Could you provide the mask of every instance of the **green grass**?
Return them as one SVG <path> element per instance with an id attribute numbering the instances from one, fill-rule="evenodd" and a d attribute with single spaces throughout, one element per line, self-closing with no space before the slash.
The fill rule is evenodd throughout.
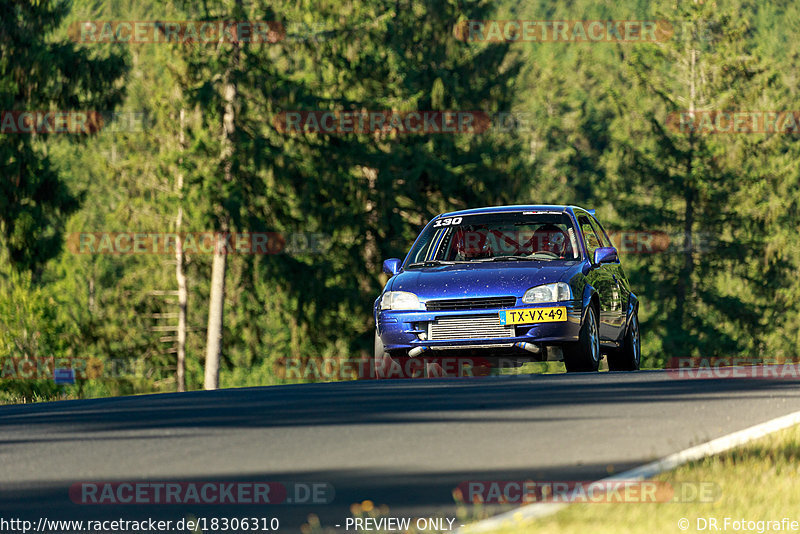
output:
<path id="1" fill-rule="evenodd" d="M 565 373 L 566 371 L 563 362 L 549 361 L 544 362 L 528 362 L 523 364 L 519 367 L 497 369 L 493 369 L 491 373 L 493 375 L 513 375 L 536 374 L 552 374 Z"/>
<path id="2" fill-rule="evenodd" d="M 171 392 L 175 390 L 174 381 L 170 380 L 157 381 L 150 379 L 138 377 L 115 379 L 95 379 L 79 380 L 76 384 L 68 385 L 57 385 L 51 380 L 0 380 L 0 405 L 22 404 L 68 400 L 100 398 L 156 393 Z"/>
<path id="3" fill-rule="evenodd" d="M 748 530 L 735 528 L 731 522 L 725 531 L 724 524 L 726 516 L 732 520 L 779 521 L 784 518 L 800 521 L 800 425 L 774 434 L 722 454 L 687 464 L 658 476 L 654 480 L 666 482 L 675 487 L 684 484 L 710 483 L 718 485 L 718 499 L 708 502 L 627 503 L 619 504 L 574 504 L 549 517 L 536 520 L 514 520 L 494 534 L 545 533 L 554 534 L 567 533 L 618 534 L 623 533 L 714 532 L 713 528 L 698 529 L 698 518 L 716 518 L 719 532 L 743 532 Z M 681 530 L 678 525 L 682 518 L 689 519 L 689 529 Z"/>

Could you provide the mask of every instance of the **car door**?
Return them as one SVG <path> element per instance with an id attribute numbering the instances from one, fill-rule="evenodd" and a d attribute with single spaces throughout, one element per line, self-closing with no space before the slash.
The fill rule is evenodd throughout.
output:
<path id="1" fill-rule="evenodd" d="M 611 303 L 614 313 L 610 320 L 616 327 L 618 336 L 623 333 L 626 316 L 630 290 L 620 261 L 615 263 L 605 264 L 612 275 L 613 284 L 612 288 Z M 607 234 L 595 217 L 590 216 L 589 220 L 596 234 L 604 247 L 614 247 Z"/>
<path id="2" fill-rule="evenodd" d="M 593 267 L 587 275 L 588 282 L 598 291 L 600 307 L 600 337 L 602 341 L 617 340 L 619 333 L 619 317 L 618 302 L 615 297 L 618 290 L 614 272 L 611 264 L 604 263 Z M 588 213 L 576 212 L 577 219 L 584 242 L 589 261 L 593 263 L 595 250 L 602 246 L 602 241 L 593 227 Z"/>

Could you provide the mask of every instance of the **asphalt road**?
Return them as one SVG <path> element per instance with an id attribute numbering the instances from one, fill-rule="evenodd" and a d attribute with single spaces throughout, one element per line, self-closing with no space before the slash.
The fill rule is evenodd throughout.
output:
<path id="1" fill-rule="evenodd" d="M 368 500 L 388 506 L 391 516 L 455 518 L 452 490 L 470 480 L 595 480 L 703 442 L 800 409 L 800 379 L 682 379 L 666 372 L 653 372 L 509 376 L 457 379 L 366 381 L 196 392 L 0 407 L 0 518 L 83 520 L 141 519 L 149 517 L 174 521 L 187 517 L 279 517 L 282 532 L 297 532 L 310 513 L 317 513 L 323 526 L 344 525 L 352 503 Z M 288 499 L 305 497 L 304 486 L 293 488 L 292 483 L 319 484 L 318 504 L 277 503 L 265 505 L 231 504 L 82 504 L 81 482 L 180 483 L 278 482 L 289 488 Z"/>

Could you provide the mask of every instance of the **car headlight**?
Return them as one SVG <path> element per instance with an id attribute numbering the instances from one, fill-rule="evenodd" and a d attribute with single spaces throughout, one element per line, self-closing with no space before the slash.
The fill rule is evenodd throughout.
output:
<path id="1" fill-rule="evenodd" d="M 384 293 L 380 303 L 380 310 L 417 310 L 421 309 L 420 301 L 416 295 L 410 292 L 398 291 L 389 291 Z"/>
<path id="2" fill-rule="evenodd" d="M 537 286 L 527 290 L 522 299 L 523 302 L 528 304 L 567 301 L 572 299 L 572 294 L 569 284 L 562 282 L 548 284 Z"/>

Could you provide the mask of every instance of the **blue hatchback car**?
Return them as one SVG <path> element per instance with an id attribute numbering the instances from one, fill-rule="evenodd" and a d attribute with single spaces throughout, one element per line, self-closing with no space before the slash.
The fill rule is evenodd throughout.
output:
<path id="1" fill-rule="evenodd" d="M 481 361 L 492 367 L 515 366 L 530 361 L 564 361 L 567 371 L 597 371 L 602 353 L 607 354 L 609 370 L 637 370 L 641 359 L 637 296 L 631 291 L 616 250 L 592 211 L 573 206 L 523 205 L 472 209 L 438 215 L 425 226 L 404 260 L 390 259 L 383 263 L 384 272 L 392 275 L 374 306 L 375 325 L 375 368 L 378 378 L 413 376 L 416 368 L 429 375 L 442 374 L 442 361 Z"/>

